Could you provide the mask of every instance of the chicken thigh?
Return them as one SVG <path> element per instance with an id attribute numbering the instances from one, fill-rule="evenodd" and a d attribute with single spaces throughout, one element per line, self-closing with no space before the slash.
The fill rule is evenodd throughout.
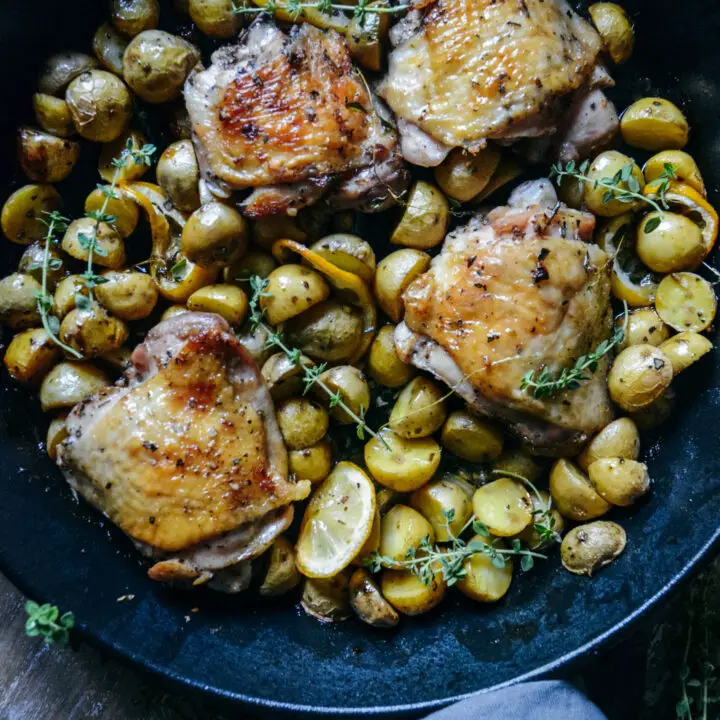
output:
<path id="1" fill-rule="evenodd" d="M 388 71 L 377 91 L 398 117 L 404 156 L 411 161 L 426 165 L 437 165 L 452 147 L 462 147 L 472 152 L 482 149 L 488 140 L 514 141 L 518 139 L 554 135 L 565 98 L 589 82 L 603 44 L 597 32 L 573 11 L 565 0 L 433 0 L 422 9 L 412 11 L 392 29 L 391 40 L 395 46 L 389 56 Z"/>
<path id="2" fill-rule="evenodd" d="M 267 17 L 255 21 L 236 45 L 225 46 L 214 53 L 210 68 L 196 70 L 187 80 L 184 95 L 193 130 L 193 137 L 204 179 L 215 194 L 227 197 L 233 191 L 254 189 L 241 206 L 248 217 L 292 213 L 315 202 L 335 184 L 396 157 L 397 136 L 393 126 L 380 118 L 366 82 L 352 61 L 345 39 L 334 30 L 322 31 L 306 23 L 292 28 L 287 36 Z M 375 184 L 381 186 L 385 181 L 379 176 Z"/>
<path id="3" fill-rule="evenodd" d="M 607 361 L 603 361 L 595 373 L 577 389 L 539 400 L 520 386 L 525 373 L 547 368 L 553 375 L 593 349 L 611 334 L 611 314 L 608 258 L 598 246 L 589 243 L 594 227 L 594 216 L 561 206 L 548 180 L 522 185 L 511 197 L 509 205 L 478 216 L 466 226 L 451 233 L 428 271 L 412 282 L 404 293 L 405 315 L 394 336 L 400 358 L 434 374 L 458 392 L 476 412 L 499 419 L 537 454 L 558 455 L 574 454 L 593 432 L 597 432 L 611 420 L 611 408 L 606 385 Z"/>
<path id="4" fill-rule="evenodd" d="M 131 366 L 122 381 L 76 405 L 67 420 L 68 437 L 59 450 L 59 463 L 72 487 L 129 535 L 147 555 L 160 560 L 148 573 L 156 580 L 210 578 L 215 571 L 249 559 L 263 551 L 292 521 L 292 502 L 306 498 L 311 487 L 307 481 L 295 483 L 288 479 L 287 453 L 277 425 L 272 402 L 257 367 L 222 318 L 212 314 L 186 313 L 158 324 L 134 352 Z"/>

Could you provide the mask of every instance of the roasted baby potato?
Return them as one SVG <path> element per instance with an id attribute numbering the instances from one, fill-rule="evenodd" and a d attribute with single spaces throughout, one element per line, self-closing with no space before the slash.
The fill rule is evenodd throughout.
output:
<path id="1" fill-rule="evenodd" d="M 623 138 L 628 145 L 650 151 L 671 150 L 681 150 L 687 144 L 689 136 L 689 126 L 687 120 L 681 110 L 669 100 L 655 97 L 647 97 L 633 103 L 625 112 L 621 119 L 621 130 Z"/>
<path id="2" fill-rule="evenodd" d="M 619 184 L 622 188 L 632 189 L 636 192 L 640 192 L 646 184 L 642 172 L 633 159 L 617 151 L 611 150 L 602 153 L 596 157 L 587 172 L 588 182 L 586 183 L 584 197 L 587 207 L 593 214 L 605 217 L 612 217 L 619 216 L 638 207 L 641 201 L 625 202 L 618 199 L 611 199 L 605 203 L 607 188 L 596 183 L 603 179 L 612 178 L 619 172 L 623 172 L 626 167 L 632 168 L 626 180 L 621 180 Z"/>
<path id="3" fill-rule="evenodd" d="M 443 192 L 448 196 L 462 203 L 470 201 L 486 188 L 499 164 L 502 156 L 502 150 L 498 147 L 489 145 L 483 150 L 475 154 L 467 152 L 461 148 L 455 148 L 435 170 L 435 180 Z"/>
<path id="4" fill-rule="evenodd" d="M 303 366 L 309 367 L 315 364 L 308 356 L 301 355 L 300 364 L 294 364 L 283 351 L 270 356 L 262 366 L 261 373 L 274 401 L 278 401 L 294 395 L 300 395 L 304 389 L 303 374 Z"/>
<path id="5" fill-rule="evenodd" d="M 321 441 L 309 447 L 290 451 L 288 457 L 290 470 L 295 476 L 296 480 L 308 480 L 314 485 L 318 484 L 324 480 L 330 472 L 332 464 L 332 455 L 330 447 L 326 439 Z"/>
<path id="6" fill-rule="evenodd" d="M 612 400 L 629 413 L 642 409 L 658 398 L 669 386 L 672 380 L 673 372 L 671 361 L 662 351 L 652 345 L 636 345 L 625 349 L 615 359 L 608 375 L 608 387 Z"/>
<path id="7" fill-rule="evenodd" d="M 608 565 L 622 553 L 626 544 L 626 534 L 622 527 L 613 522 L 603 521 L 597 521 L 576 527 L 568 532 L 561 545 L 561 557 L 563 566 L 570 572 L 591 577 L 595 571 Z"/>
<path id="8" fill-rule="evenodd" d="M 62 200 L 56 189 L 50 185 L 29 184 L 22 187 L 12 193 L 3 206 L 0 221 L 3 232 L 8 239 L 15 243 L 22 245 L 28 245 L 38 240 L 43 240 L 47 232 L 47 227 L 43 222 L 46 218 L 45 214 L 59 209 L 62 205 Z"/>
<path id="9" fill-rule="evenodd" d="M 326 299 L 330 292 L 327 283 L 321 274 L 316 271 L 301 265 L 288 264 L 277 268 L 268 277 L 268 284 L 266 289 L 267 297 L 260 297 L 260 304 L 269 323 L 275 325 L 288 320 Z"/>
<path id="10" fill-rule="evenodd" d="M 61 97 L 71 81 L 80 75 L 97 67 L 97 61 L 92 57 L 84 53 L 73 51 L 65 51 L 50 56 L 45 62 L 41 69 L 38 84 L 38 89 L 40 93 Z"/>
<path id="11" fill-rule="evenodd" d="M 387 558 L 391 558 L 397 563 L 403 561 L 411 550 L 418 550 L 422 542 L 427 538 L 432 543 L 436 540 L 433 528 L 429 521 L 415 509 L 401 504 L 396 504 L 381 518 L 380 533 L 379 554 Z M 391 567 L 399 567 L 394 563 Z"/>
<path id="12" fill-rule="evenodd" d="M 105 212 L 115 218 L 113 226 L 123 238 L 129 237 L 136 229 L 139 219 L 138 205 L 129 198 L 117 191 L 113 191 L 114 197 L 106 197 L 105 193 L 110 191 L 110 186 L 98 187 L 89 194 L 85 202 L 85 211 L 87 215 L 92 212 L 101 211 L 105 206 Z"/>
<path id="13" fill-rule="evenodd" d="M 480 419 L 465 409 L 451 413 L 442 429 L 441 440 L 442 445 L 456 456 L 471 462 L 484 462 L 496 459 L 502 454 L 504 440 L 502 432 L 491 424 Z"/>
<path id="14" fill-rule="evenodd" d="M 237 261 L 245 252 L 247 245 L 247 223 L 237 210 L 217 201 L 212 201 L 202 206 L 193 213 L 184 225 L 181 241 L 182 253 L 191 261 L 203 267 L 220 267 L 229 265 Z"/>
<path id="15" fill-rule="evenodd" d="M 365 560 L 373 553 L 379 550 L 381 531 L 381 514 L 376 504 L 376 509 L 374 518 L 370 533 L 365 543 L 351 563 L 353 565 L 362 566 Z"/>
<path id="16" fill-rule="evenodd" d="M 271 254 L 262 252 L 250 251 L 244 254 L 241 258 L 223 269 L 223 278 L 225 282 L 234 283 L 238 283 L 245 282 L 255 274 L 261 278 L 267 278 L 277 266 L 277 264 Z"/>
<path id="17" fill-rule="evenodd" d="M 386 428 L 380 431 L 379 438 L 374 437 L 365 445 L 364 456 L 367 467 L 377 482 L 399 492 L 410 492 L 422 486 L 433 477 L 441 459 L 441 447 L 431 438 L 405 439 Z"/>
<path id="18" fill-rule="evenodd" d="M 41 320 L 36 296 L 41 293 L 41 285 L 33 276 L 18 273 L 14 273 L 0 280 L 0 323 L 15 329 L 29 328 L 41 325 Z"/>
<path id="19" fill-rule="evenodd" d="M 158 293 L 154 282 L 149 275 L 135 271 L 120 271 L 106 270 L 102 275 L 106 282 L 99 285 L 95 290 L 95 294 L 101 305 L 114 315 L 123 320 L 129 321 L 142 319 L 150 315 L 157 303 Z"/>
<path id="20" fill-rule="evenodd" d="M 39 241 L 28 246 L 24 252 L 18 264 L 18 273 L 32 275 L 39 283 L 42 283 L 43 267 L 43 261 L 45 253 L 45 246 Z M 48 290 L 53 290 L 60 279 L 67 274 L 66 259 L 52 244 L 48 249 L 49 262 L 46 272 L 46 282 Z"/>
<path id="21" fill-rule="evenodd" d="M 671 386 L 654 402 L 638 411 L 630 414 L 631 418 L 641 430 L 647 430 L 655 428 L 667 421 L 672 414 L 675 403 L 675 392 Z"/>
<path id="22" fill-rule="evenodd" d="M 643 463 L 621 457 L 596 459 L 588 468 L 588 475 L 591 483 L 596 490 L 606 501 L 618 506 L 630 506 L 640 497 L 647 493 L 650 488 L 650 481 L 647 466 Z"/>
<path id="23" fill-rule="evenodd" d="M 49 425 L 46 438 L 46 449 L 51 459 L 57 460 L 57 448 L 68 436 L 68 432 L 66 426 L 66 422 L 67 412 L 64 412 L 52 419 Z"/>
<path id="24" fill-rule="evenodd" d="M 326 623 L 340 622 L 351 616 L 351 611 L 349 599 L 349 575 L 347 571 L 343 571 L 333 577 L 329 578 L 305 578 L 303 586 L 301 605 L 305 612 L 319 620 Z"/>
<path id="25" fill-rule="evenodd" d="M 672 366 L 674 375 L 676 375 L 684 370 L 709 352 L 713 346 L 711 342 L 704 336 L 697 333 L 687 332 L 681 332 L 661 344 L 659 349 L 670 359 Z"/>
<path id="26" fill-rule="evenodd" d="M 633 26 L 625 10 L 617 4 L 608 2 L 599 2 L 590 6 L 588 10 L 594 24 L 598 31 L 613 62 L 618 65 L 627 61 L 632 54 L 635 40 Z"/>
<path id="27" fill-rule="evenodd" d="M 156 28 L 159 23 L 160 9 L 159 0 L 111 0 L 111 20 L 116 29 L 123 34 L 128 36 L 133 37 L 144 31 Z"/>
<path id="28" fill-rule="evenodd" d="M 24 126 L 18 129 L 18 150 L 20 164 L 24 173 L 30 180 L 40 183 L 55 183 L 64 180 L 70 173 L 78 161 L 80 153 L 80 144 L 74 141 L 58 137 L 47 132 Z"/>
<path id="29" fill-rule="evenodd" d="M 640 450 L 640 439 L 638 429 L 633 420 L 629 418 L 619 418 L 609 424 L 592 439 L 577 458 L 577 462 L 586 473 L 590 465 L 601 458 L 609 458 L 618 457 L 634 461 L 638 458 Z"/>
<path id="30" fill-rule="evenodd" d="M 550 491 L 554 504 L 563 516 L 571 520 L 582 521 L 595 519 L 607 513 L 611 507 L 596 491 L 585 474 L 571 461 L 564 459 L 559 459 L 553 464 L 550 474 Z"/>
<path id="31" fill-rule="evenodd" d="M 273 215 L 260 218 L 254 221 L 252 225 L 252 239 L 256 245 L 265 250 L 271 250 L 276 241 L 280 239 L 290 239 L 304 244 L 308 237 L 307 233 L 298 226 L 298 222 L 296 218 L 282 215 Z"/>
<path id="32" fill-rule="evenodd" d="M 459 484 L 445 479 L 429 483 L 413 492 L 410 497 L 410 505 L 421 513 L 431 524 L 437 541 L 446 542 L 458 536 L 473 512 L 471 498 Z M 448 517 L 454 518 L 448 523 Z"/>
<path id="33" fill-rule="evenodd" d="M 488 528 L 493 535 L 500 537 L 508 537 L 516 535 L 524 530 L 532 521 L 533 504 L 530 495 L 523 484 L 516 480 L 504 477 L 486 484 L 475 491 L 472 502 L 475 517 Z"/>
<path id="34" fill-rule="evenodd" d="M 541 477 L 543 471 L 534 458 L 529 453 L 522 449 L 505 449 L 494 461 L 494 468 L 519 475 L 534 483 Z"/>
<path id="35" fill-rule="evenodd" d="M 269 553 L 269 563 L 265 578 L 259 589 L 259 595 L 266 597 L 278 596 L 288 592 L 297 586 L 302 578 L 295 564 L 293 546 L 285 537 L 281 536 L 274 541 Z"/>
<path id="36" fill-rule="evenodd" d="M 392 253 L 384 258 L 378 265 L 374 282 L 375 296 L 382 310 L 395 322 L 399 322 L 403 314 L 403 305 L 402 294 L 409 284 L 420 274 L 426 271 L 430 263 L 430 257 L 427 253 L 414 249 L 406 248 Z"/>
<path id="37" fill-rule="evenodd" d="M 376 498 L 377 508 L 382 517 L 393 507 L 397 504 L 406 501 L 407 495 L 385 487 L 381 487 L 377 489 Z"/>
<path id="38" fill-rule="evenodd" d="M 29 383 L 38 383 L 44 376 L 62 357 L 62 351 L 51 339 L 43 327 L 21 332 L 15 335 L 7 348 L 3 361 L 11 377 L 18 382 Z"/>
<path id="39" fill-rule="evenodd" d="M 88 292 L 83 278 L 79 275 L 69 275 L 58 282 L 55 290 L 53 302 L 53 310 L 55 315 L 61 320 L 76 306 L 76 297 L 79 295 L 87 296 Z"/>
<path id="40" fill-rule="evenodd" d="M 234 326 L 240 325 L 246 317 L 248 310 L 248 299 L 244 291 L 236 285 L 224 284 L 216 284 L 203 287 L 196 291 L 188 298 L 187 305 L 189 309 L 194 311 L 216 313 L 222 317 Z"/>
<path id="41" fill-rule="evenodd" d="M 369 351 L 368 360 L 368 371 L 371 377 L 378 383 L 387 387 L 394 388 L 404 385 L 414 376 L 415 370 L 413 366 L 404 362 L 399 358 L 395 349 L 393 337 L 395 327 L 390 324 L 381 328 L 374 339 Z"/>
<path id="42" fill-rule="evenodd" d="M 188 11 L 193 21 L 204 35 L 218 39 L 226 39 L 234 37 L 237 33 L 241 25 L 241 17 L 234 12 L 235 8 L 233 0 L 188 0 Z"/>
<path id="43" fill-rule="evenodd" d="M 62 240 L 62 249 L 69 255 L 78 260 L 87 261 L 89 253 L 86 242 L 82 238 L 91 237 L 96 232 L 96 246 L 99 250 L 93 254 L 93 263 L 100 266 L 115 269 L 121 268 L 125 263 L 125 250 L 123 241 L 117 230 L 107 223 L 99 223 L 96 231 L 96 221 L 88 217 L 84 217 L 73 221 L 69 226 Z"/>
<path id="44" fill-rule="evenodd" d="M 53 367 L 45 377 L 40 388 L 40 400 L 43 411 L 47 411 L 73 407 L 90 395 L 109 385 L 110 381 L 106 374 L 92 364 L 81 362 L 61 362 Z"/>
<path id="45" fill-rule="evenodd" d="M 98 361 L 104 366 L 118 374 L 122 373 L 129 368 L 132 362 L 132 349 L 126 346 L 122 346 L 105 353 L 98 357 Z"/>
<path id="46" fill-rule="evenodd" d="M 286 445 L 291 450 L 298 450 L 310 447 L 318 443 L 326 434 L 329 424 L 329 418 L 327 412 L 315 402 L 306 398 L 288 398 L 279 404 L 276 411 L 278 423 Z"/>
<path id="47" fill-rule="evenodd" d="M 561 536 L 565 527 L 565 519 L 557 509 L 552 506 L 550 494 L 544 491 L 540 491 L 538 496 L 533 493 L 532 498 L 534 513 L 534 522 L 516 537 L 525 543 L 530 550 L 539 550 L 554 542 L 545 534 L 538 531 L 537 524 L 541 524 L 552 531 L 557 536 Z M 547 516 L 543 517 L 548 508 Z"/>
<path id="48" fill-rule="evenodd" d="M 75 131 L 68 105 L 64 99 L 58 98 L 51 95 L 40 93 L 36 93 L 33 97 L 33 108 L 38 125 L 46 132 L 51 134 L 59 138 L 64 138 L 72 135 Z"/>
<path id="49" fill-rule="evenodd" d="M 414 574 L 407 570 L 395 570 L 387 569 L 382 571 L 381 580 L 381 591 L 386 600 L 399 612 L 405 615 L 412 616 L 422 614 L 429 611 L 438 605 L 445 596 L 446 584 L 442 576 L 442 572 L 438 570 L 428 586 Z"/>
<path id="50" fill-rule="evenodd" d="M 396 611 L 383 597 L 376 583 L 364 569 L 360 568 L 355 571 L 351 577 L 349 587 L 351 606 L 361 620 L 372 627 L 383 628 L 394 627 L 399 621 L 399 617 Z"/>
<path id="51" fill-rule="evenodd" d="M 352 17 L 345 31 L 346 40 L 351 54 L 360 65 L 371 70 L 378 71 L 382 68 L 384 49 L 388 33 L 389 24 L 388 15 L 371 11 L 360 17 Z M 382 7 L 382 2 L 370 2 L 369 7 L 378 6 Z"/>
<path id="52" fill-rule="evenodd" d="M 175 207 L 183 212 L 192 213 L 200 207 L 200 201 L 198 185 L 199 181 L 199 169 L 194 149 L 191 140 L 182 140 L 168 146 L 162 154 L 158 162 L 156 170 L 158 183 L 166 193 Z"/>
<path id="53" fill-rule="evenodd" d="M 104 23 L 97 28 L 93 38 L 93 51 L 98 60 L 103 68 L 119 76 L 122 76 L 123 68 L 123 56 L 128 44 L 127 39 L 120 34 L 110 23 Z"/>
<path id="54" fill-rule="evenodd" d="M 643 263 L 652 270 L 663 273 L 674 272 L 696 268 L 702 261 L 706 254 L 706 248 L 700 227 L 685 216 L 671 212 L 652 212 L 645 216 L 638 227 L 637 234 L 636 252 Z"/>
<path id="55" fill-rule="evenodd" d="M 179 97 L 186 79 L 190 72 L 200 60 L 200 53 L 196 47 L 184 39 L 161 30 L 145 30 L 132 39 L 126 49 L 123 58 L 123 78 L 132 91 L 148 103 L 157 104 L 164 103 Z"/>
<path id="56" fill-rule="evenodd" d="M 417 181 L 413 186 L 410 191 L 402 218 L 391 236 L 391 243 L 421 250 L 429 249 L 441 243 L 444 239 L 450 219 L 450 211 L 448 202 L 444 195 L 434 186 L 424 181 Z"/>
<path id="57" fill-rule="evenodd" d="M 322 238 L 310 246 L 311 250 L 331 263 L 341 269 L 359 276 L 366 282 L 371 282 L 374 276 L 376 268 L 375 254 L 368 242 L 355 235 L 344 233 L 336 233 Z"/>
<path id="58" fill-rule="evenodd" d="M 624 349 L 632 345 L 647 344 L 659 347 L 670 335 L 670 331 L 652 307 L 636 309 L 629 313 L 625 337 L 619 348 Z M 619 315 L 614 325 L 619 328 L 624 324 L 624 315 Z"/>
<path id="59" fill-rule="evenodd" d="M 335 363 L 347 361 L 354 355 L 362 339 L 363 331 L 363 321 L 359 310 L 352 306 L 343 304 L 333 300 L 327 300 L 313 305 L 310 309 L 289 319 L 286 326 L 287 337 L 294 346 L 300 348 L 302 352 L 320 361 Z M 310 291 L 306 289 L 305 301 L 312 298 Z M 285 265 L 278 268 L 278 272 L 292 266 Z M 292 305 L 292 298 L 285 299 Z"/>
<path id="60" fill-rule="evenodd" d="M 357 367 L 347 365 L 330 368 L 320 375 L 319 380 L 333 393 L 340 393 L 343 402 L 357 415 L 363 416 L 370 405 L 370 389 L 362 373 Z M 352 424 L 356 421 L 340 405 L 329 409 L 330 417 L 343 424 Z M 325 406 L 329 406 L 329 395 L 316 383 L 313 389 L 319 401 Z"/>
<path id="61" fill-rule="evenodd" d="M 643 168 L 646 183 L 650 184 L 661 177 L 667 171 L 668 166 L 672 166 L 674 173 L 680 181 L 690 186 L 702 195 L 706 195 L 705 183 L 696 162 L 688 153 L 678 150 L 664 150 L 650 158 Z"/>
<path id="62" fill-rule="evenodd" d="M 128 126 L 132 113 L 132 102 L 131 97 L 124 83 L 114 74 L 101 70 L 91 70 L 80 75 L 71 82 L 67 90 L 65 98 L 68 105 L 76 132 L 85 139 L 96 142 L 108 143 L 118 138 Z"/>
<path id="63" fill-rule="evenodd" d="M 115 350 L 124 344 L 129 334 L 128 326 L 121 320 L 111 315 L 102 307 L 98 305 L 93 305 L 87 309 L 74 308 L 64 318 L 60 326 L 59 335 L 62 342 L 81 353 L 85 357 L 96 357 L 105 353 Z"/>
<path id="64" fill-rule="evenodd" d="M 703 278 L 687 271 L 666 276 L 659 284 L 655 299 L 655 308 L 659 315 L 667 325 L 678 331 L 703 332 L 711 325 L 714 320 L 717 309 L 717 300 L 712 286 Z"/>
<path id="65" fill-rule="evenodd" d="M 431 435 L 442 426 L 447 415 L 443 399 L 443 392 L 439 386 L 432 381 L 424 377 L 415 377 L 400 393 L 391 412 L 388 424 L 395 433 L 405 438 L 417 438 Z"/>
<path id="66" fill-rule="evenodd" d="M 136 162 L 134 157 L 126 158 L 123 167 L 119 168 L 115 166 L 114 161 L 119 160 L 130 142 L 133 149 L 138 150 L 147 142 L 143 134 L 135 130 L 129 130 L 120 134 L 114 141 L 102 145 L 98 163 L 98 171 L 100 175 L 109 184 L 117 174 L 117 182 L 128 182 L 141 179 L 150 167 L 144 162 Z"/>
<path id="67" fill-rule="evenodd" d="M 513 564 L 511 558 L 506 558 L 503 565 L 499 567 L 493 563 L 492 558 L 480 552 L 476 552 L 465 560 L 463 564 L 466 574 L 456 584 L 459 590 L 468 597 L 479 602 L 495 602 L 501 599 L 508 591 L 512 580 Z M 471 543 L 478 543 L 487 544 L 487 538 L 477 535 L 470 540 Z M 507 549 L 501 541 L 495 546 L 500 549 Z"/>

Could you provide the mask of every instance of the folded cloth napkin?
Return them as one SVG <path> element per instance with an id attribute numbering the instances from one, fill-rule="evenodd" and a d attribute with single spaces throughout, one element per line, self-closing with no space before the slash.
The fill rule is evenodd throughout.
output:
<path id="1" fill-rule="evenodd" d="M 427 716 L 426 720 L 483 720 L 489 718 L 493 720 L 607 720 L 606 716 L 589 700 L 571 684 L 563 681 L 540 681 L 511 686 L 503 689 L 474 696 Z"/>

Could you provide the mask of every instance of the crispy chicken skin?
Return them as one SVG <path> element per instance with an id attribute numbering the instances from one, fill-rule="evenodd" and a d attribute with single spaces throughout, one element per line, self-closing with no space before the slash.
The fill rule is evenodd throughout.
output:
<path id="1" fill-rule="evenodd" d="M 158 324 L 134 352 L 131 367 L 117 387 L 108 388 L 80 403 L 71 413 L 67 422 L 69 436 L 59 451 L 59 462 L 72 486 L 154 557 L 179 557 L 187 571 L 196 575 L 203 569 L 216 569 L 245 558 L 238 537 L 255 540 L 267 524 L 284 529 L 292 518 L 291 503 L 306 498 L 310 488 L 308 482 L 289 482 L 286 451 L 276 422 L 272 401 L 256 366 L 223 319 L 212 314 L 186 313 Z M 167 578 L 161 566 L 155 573 L 159 580 Z M 223 559 L 207 560 L 213 551 Z"/>
<path id="2" fill-rule="evenodd" d="M 195 71 L 185 85 L 185 98 L 193 129 L 194 141 L 205 179 L 219 193 L 255 188 L 255 193 L 244 205 L 244 214 L 253 217 L 292 211 L 316 201 L 331 181 L 389 158 L 397 141 L 393 127 L 381 121 L 374 109 L 368 86 L 354 66 L 344 38 L 334 30 L 322 31 L 307 23 L 292 28 L 287 36 L 265 17 L 254 22 L 236 45 L 223 47 L 213 55 L 211 67 Z"/>
<path id="3" fill-rule="evenodd" d="M 418 127 L 436 141 L 451 147 L 461 146 L 473 150 L 481 148 L 488 139 L 534 136 L 554 131 L 545 116 L 556 99 L 579 88 L 591 74 L 602 46 L 599 36 L 591 26 L 576 14 L 564 0 L 436 0 L 426 4 L 423 14 L 411 15 L 394 34 L 396 46 L 389 56 L 388 71 L 377 92 L 400 118 Z"/>
<path id="4" fill-rule="evenodd" d="M 475 218 L 470 224 L 451 233 L 428 271 L 410 284 L 404 294 L 405 316 L 394 337 L 400 357 L 438 375 L 456 389 L 478 413 L 500 418 L 536 452 L 551 455 L 573 454 L 585 439 L 611 421 L 611 412 L 606 383 L 607 362 L 577 390 L 538 401 L 528 391 L 519 389 L 525 373 L 546 367 L 555 374 L 609 337 L 611 320 L 608 257 L 596 245 L 588 244 L 594 228 L 593 216 L 556 205 L 555 193 L 547 181 L 521 186 L 511 197 L 511 204 Z"/>

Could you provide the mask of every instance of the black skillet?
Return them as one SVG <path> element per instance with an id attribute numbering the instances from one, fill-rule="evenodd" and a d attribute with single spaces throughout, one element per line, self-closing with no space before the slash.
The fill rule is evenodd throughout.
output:
<path id="1" fill-rule="evenodd" d="M 269 602 L 250 595 L 234 598 L 171 591 L 149 581 L 127 539 L 83 504 L 77 504 L 42 447 L 46 424 L 34 395 L 1 379 L 0 400 L 0 567 L 28 596 L 75 612 L 80 635 L 142 667 L 262 714 L 284 711 L 292 713 L 418 715 L 470 693 L 546 674 L 592 654 L 643 619 L 714 550 L 720 535 L 720 462 L 716 437 L 720 429 L 720 394 L 717 387 L 719 349 L 677 381 L 679 405 L 672 419 L 644 444 L 654 486 L 652 497 L 635 511 L 614 514 L 628 531 L 628 548 L 619 560 L 592 580 L 563 572 L 557 556 L 516 581 L 505 601 L 487 608 L 455 595 L 429 616 L 404 620 L 395 632 L 377 632 L 353 620 L 334 627 L 322 626 L 287 602 Z M 715 0 L 626 0 L 636 21 L 638 42 L 633 61 L 616 73 L 619 86 L 613 95 L 620 107 L 648 93 L 669 97 L 686 110 L 693 129 L 690 150 L 698 160 L 716 205 L 720 202 L 720 9 Z M 4 198 L 20 180 L 14 159 L 13 128 L 27 116 L 38 63 L 52 51 L 66 48 L 89 49 L 90 37 L 105 9 L 99 1 L 11 0 L 2 3 L 0 85 L 4 94 L 0 136 Z M 94 182 L 92 158 L 62 190 L 72 213 Z M 0 267 L 3 276 L 13 269 L 20 250 L 3 240 Z M 117 597 L 133 593 L 135 600 L 118 603 Z"/>

